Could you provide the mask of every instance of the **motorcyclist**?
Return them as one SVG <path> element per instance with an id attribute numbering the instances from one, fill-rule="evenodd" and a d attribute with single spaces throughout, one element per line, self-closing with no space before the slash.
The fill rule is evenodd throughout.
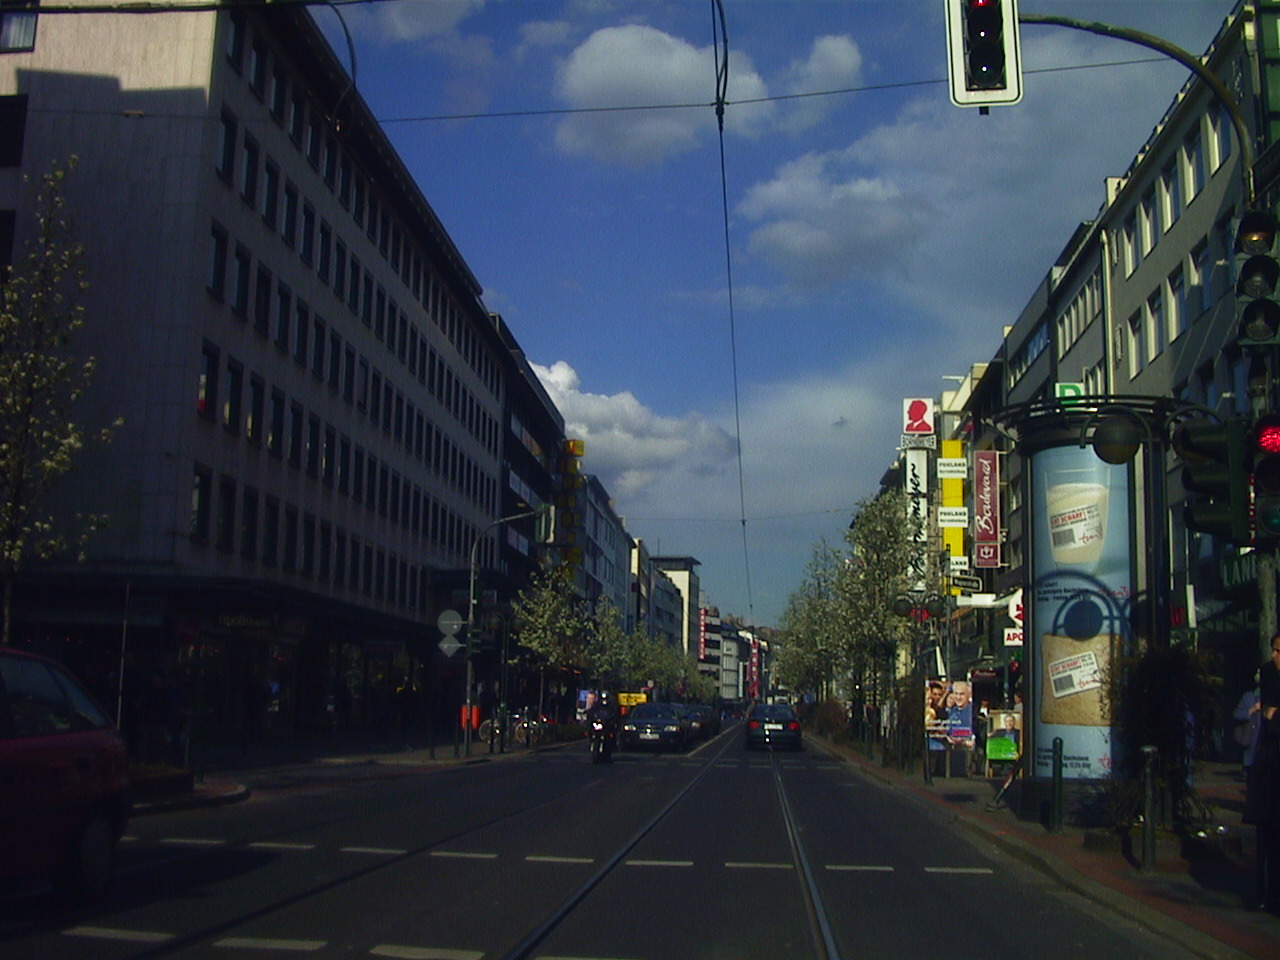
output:
<path id="1" fill-rule="evenodd" d="M 604 741 L 602 745 L 603 749 L 603 759 L 608 759 L 616 742 L 617 732 L 617 715 L 607 691 L 601 691 L 588 705 L 585 717 L 587 723 L 589 735 L 594 739 L 597 735 L 594 729 L 594 724 L 601 724 Z"/>

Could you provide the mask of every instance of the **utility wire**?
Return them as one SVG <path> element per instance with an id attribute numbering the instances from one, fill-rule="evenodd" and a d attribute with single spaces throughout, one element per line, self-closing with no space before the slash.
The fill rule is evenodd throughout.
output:
<path id="1" fill-rule="evenodd" d="M 741 528 L 748 622 L 755 623 L 750 568 L 750 553 L 746 509 L 742 435 L 736 333 L 736 321 L 725 150 L 724 121 L 727 99 L 729 68 L 729 52 L 723 0 L 712 0 L 712 22 L 716 69 L 716 89 L 715 110 L 718 128 L 719 162 L 728 300 L 731 368 L 736 441 L 739 502 L 739 520 Z"/>

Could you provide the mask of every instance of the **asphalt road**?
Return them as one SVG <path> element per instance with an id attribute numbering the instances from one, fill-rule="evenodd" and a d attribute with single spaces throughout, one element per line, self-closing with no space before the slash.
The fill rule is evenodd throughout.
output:
<path id="1" fill-rule="evenodd" d="M 937 813 L 814 748 L 798 754 L 746 753 L 735 729 L 685 754 L 621 754 L 609 765 L 592 766 L 582 746 L 447 768 L 262 772 L 244 804 L 135 819 L 122 845 L 118 887 L 103 904 L 86 912 L 57 907 L 40 894 L 0 903 L 0 960 L 107 960 L 145 958 L 391 957 L 412 960 L 510 960 L 572 958 L 599 960 L 808 960 L 986 958 L 1005 960 L 1178 960 L 1191 956 L 1176 944 L 1140 930 L 942 820 Z"/>

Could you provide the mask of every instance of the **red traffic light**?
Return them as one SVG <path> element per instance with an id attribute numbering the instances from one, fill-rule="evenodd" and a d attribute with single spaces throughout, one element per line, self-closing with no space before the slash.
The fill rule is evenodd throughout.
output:
<path id="1" fill-rule="evenodd" d="M 1280 415 L 1271 414 L 1260 417 L 1254 425 L 1254 442 L 1258 453 L 1267 455 L 1274 454 L 1280 454 Z"/>

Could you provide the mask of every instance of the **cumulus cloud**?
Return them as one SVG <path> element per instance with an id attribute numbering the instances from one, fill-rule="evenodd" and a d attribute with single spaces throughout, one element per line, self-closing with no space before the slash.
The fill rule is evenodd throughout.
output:
<path id="1" fill-rule="evenodd" d="M 715 64 L 713 47 L 699 47 L 650 26 L 634 24 L 596 30 L 560 64 L 556 79 L 556 95 L 571 108 L 583 110 L 654 105 L 709 104 L 714 98 Z M 648 166 L 692 149 L 715 129 L 715 116 L 709 107 L 690 107 L 685 109 L 619 110 L 576 114 L 565 119 L 556 130 L 556 145 L 566 153 L 590 157 L 611 164 L 634 167 Z M 734 53 L 731 81 L 734 100 L 764 96 L 765 86 L 747 56 Z M 754 132 L 771 110 L 767 105 L 734 107 L 726 114 L 726 128 L 745 134 Z"/>
<path id="2" fill-rule="evenodd" d="M 850 37 L 828 35 L 815 39 L 807 59 L 792 62 L 785 86 L 786 92 L 791 95 L 812 94 L 851 88 L 860 82 L 863 58 L 860 49 Z M 789 113 L 778 122 L 783 128 L 792 131 L 809 129 L 826 120 L 837 101 L 834 97 L 814 96 L 792 101 Z"/>
<path id="3" fill-rule="evenodd" d="M 351 19 L 354 24 L 363 28 L 361 32 L 377 37 L 385 42 L 416 41 L 453 33 L 460 23 L 484 5 L 484 0 L 400 0 L 400 2 L 375 4 L 361 9 L 347 7 L 343 15 Z"/>
<path id="4" fill-rule="evenodd" d="M 724 472 L 733 464 L 737 449 L 733 436 L 695 412 L 676 418 L 659 416 L 628 391 L 609 395 L 584 392 L 577 371 L 563 360 L 549 366 L 531 365 L 565 419 L 567 434 L 586 441 L 584 464 L 588 472 L 598 475 L 611 494 L 626 501 L 642 497 L 657 483 L 672 476 L 712 475 Z"/>

